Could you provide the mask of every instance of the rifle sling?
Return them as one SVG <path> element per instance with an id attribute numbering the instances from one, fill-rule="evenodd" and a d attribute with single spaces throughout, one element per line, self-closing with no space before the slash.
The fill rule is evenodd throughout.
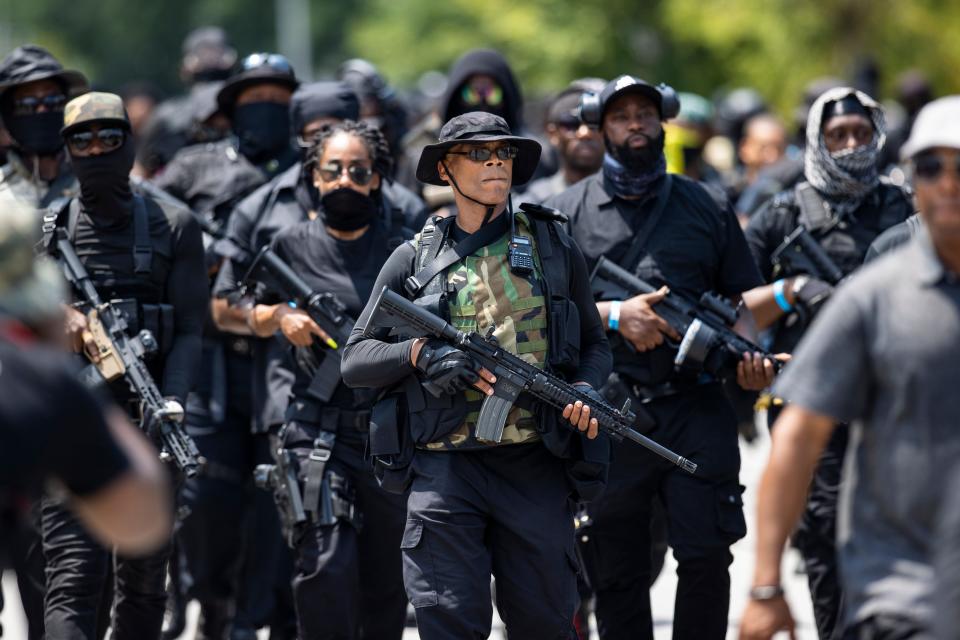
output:
<path id="1" fill-rule="evenodd" d="M 404 287 L 410 299 L 415 299 L 433 278 L 454 264 L 500 238 L 508 231 L 509 216 L 504 212 L 493 221 L 483 226 L 477 231 L 455 246 L 445 250 L 427 264 L 418 272 L 406 280 Z"/>
<path id="2" fill-rule="evenodd" d="M 672 184 L 672 178 L 670 174 L 665 174 L 657 193 L 654 207 L 636 234 L 628 251 L 619 263 L 624 268 L 636 274 L 641 257 L 645 250 L 646 244 L 663 214 L 670 195 Z"/>

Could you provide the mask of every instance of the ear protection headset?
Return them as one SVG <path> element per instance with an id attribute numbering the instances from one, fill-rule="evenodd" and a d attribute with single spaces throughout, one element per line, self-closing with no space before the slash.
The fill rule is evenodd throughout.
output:
<path id="1" fill-rule="evenodd" d="M 622 76 L 617 81 L 617 85 L 624 85 L 609 92 L 611 97 L 626 88 L 637 85 L 653 88 L 660 95 L 660 106 L 661 120 L 666 120 L 674 118 L 680 113 L 680 101 L 677 93 L 671 86 L 661 83 L 655 86 L 650 85 L 639 79 L 628 76 Z M 607 93 L 606 88 L 602 93 L 584 92 L 581 96 L 580 105 L 578 111 L 581 122 L 593 127 L 599 127 L 602 122 L 603 112 L 606 102 L 603 98 L 603 93 Z M 633 82 L 624 83 L 625 78 L 630 78 Z"/>

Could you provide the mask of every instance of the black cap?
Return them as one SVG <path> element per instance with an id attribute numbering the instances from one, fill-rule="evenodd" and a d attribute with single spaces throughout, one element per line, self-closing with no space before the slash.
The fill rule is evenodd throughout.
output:
<path id="1" fill-rule="evenodd" d="M 669 103 L 665 98 L 664 84 L 659 88 L 637 77 L 628 75 L 622 75 L 608 82 L 600 94 L 601 111 L 599 123 L 602 123 L 606 109 L 615 99 L 630 93 L 637 93 L 646 97 L 655 104 L 663 120 L 675 117 L 679 111 L 679 103 L 674 92 L 670 89 L 674 99 L 673 103 Z"/>
<path id="2" fill-rule="evenodd" d="M 186 37 L 182 45 L 183 63 L 183 68 L 195 80 L 202 79 L 213 80 L 225 78 L 233 67 L 237 60 L 237 52 L 230 44 L 226 33 L 222 28 L 215 26 L 209 26 L 193 29 Z"/>
<path id="3" fill-rule="evenodd" d="M 438 162 L 444 158 L 450 148 L 459 144 L 480 143 L 495 141 L 509 141 L 518 147 L 519 153 L 513 161 L 512 178 L 512 185 L 522 185 L 529 181 L 538 166 L 542 146 L 533 139 L 513 135 L 505 120 L 501 117 L 490 113 L 474 111 L 451 118 L 441 129 L 438 143 L 425 146 L 421 154 L 416 173 L 418 180 L 432 185 L 447 186 L 447 182 L 441 179 L 437 167 Z"/>
<path id="4" fill-rule="evenodd" d="M 74 97 L 89 90 L 89 85 L 85 76 L 76 70 L 65 70 L 58 60 L 44 48 L 37 45 L 28 44 L 16 48 L 0 62 L 0 96 L 12 87 L 40 80 L 56 80 L 63 84 L 67 97 Z"/>
<path id="5" fill-rule="evenodd" d="M 358 120 L 360 112 L 359 99 L 353 88 L 344 82 L 321 81 L 301 85 L 293 95 L 290 105 L 291 123 L 295 135 L 299 135 L 303 128 L 312 121 L 321 118 L 334 118 L 340 120 Z"/>
<path id="6" fill-rule="evenodd" d="M 300 83 L 296 78 L 292 65 L 283 55 L 272 53 L 255 53 L 247 56 L 241 63 L 241 70 L 226 81 L 217 96 L 217 102 L 221 111 L 226 114 L 231 114 L 238 95 L 245 89 L 256 84 L 271 83 L 289 87 L 292 91 L 297 89 Z"/>

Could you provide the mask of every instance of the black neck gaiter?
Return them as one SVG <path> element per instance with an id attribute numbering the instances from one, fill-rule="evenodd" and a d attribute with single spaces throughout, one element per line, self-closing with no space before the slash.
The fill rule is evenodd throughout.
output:
<path id="1" fill-rule="evenodd" d="M 132 208 L 132 195 L 129 178 L 134 162 L 135 153 L 132 141 L 128 136 L 121 147 L 115 151 L 99 155 L 79 157 L 71 155 L 71 162 L 81 189 L 80 200 L 84 211 L 97 223 L 103 226 L 119 226 L 128 222 Z"/>
<path id="2" fill-rule="evenodd" d="M 12 115 L 5 117 L 4 122 L 12 138 L 21 151 L 26 155 L 49 156 L 57 155 L 64 144 L 59 130 L 63 127 L 63 111 L 51 111 L 47 112 L 24 115 Z"/>

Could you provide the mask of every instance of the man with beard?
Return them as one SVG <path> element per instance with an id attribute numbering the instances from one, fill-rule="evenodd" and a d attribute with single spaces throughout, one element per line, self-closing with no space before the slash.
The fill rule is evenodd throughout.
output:
<path id="1" fill-rule="evenodd" d="M 584 551 L 590 582 L 596 593 L 596 614 L 601 639 L 654 637 L 649 597 L 651 566 L 651 501 L 659 494 L 666 509 L 669 541 L 679 565 L 673 638 L 720 639 L 726 635 L 730 582 L 728 568 L 732 558 L 728 547 L 746 533 L 742 510 L 736 418 L 718 379 L 706 374 L 691 378 L 674 373 L 676 331 L 657 315 L 656 306 L 670 290 L 697 300 L 708 290 L 735 300 L 761 282 L 730 205 L 721 208 L 703 186 L 681 175 L 666 175 L 662 121 L 675 116 L 679 107 L 674 91 L 665 85 L 655 86 L 628 75 L 612 80 L 595 99 L 585 98 L 580 114 L 588 122 L 599 125 L 606 147 L 602 170 L 544 203 L 569 215 L 572 236 L 582 250 L 591 269 L 601 255 L 662 288 L 654 293 L 596 305 L 611 338 L 617 382 L 604 391 L 633 398 L 653 414 L 657 424 L 647 435 L 700 464 L 697 474 L 690 476 L 633 447 L 617 448 L 607 491 L 589 505 L 594 524 Z M 744 388 L 761 388 L 770 379 L 758 354 L 745 355 L 738 369 L 738 381 Z M 736 328 L 744 332 L 750 320 L 748 315 L 741 317 Z"/>
<path id="2" fill-rule="evenodd" d="M 210 322 L 204 332 L 203 355 L 196 388 L 187 405 L 187 428 L 210 463 L 205 476 L 187 481 L 184 494 L 187 503 L 196 507 L 196 515 L 185 522 L 177 549 L 172 607 L 174 613 L 165 633 L 175 638 L 183 628 L 184 592 L 200 600 L 203 612 L 202 630 L 211 637 L 221 637 L 232 618 L 235 636 L 254 634 L 257 627 L 269 623 L 274 608 L 273 587 L 283 551 L 278 524 L 269 501 L 252 499 L 254 515 L 248 515 L 247 525 L 236 526 L 231 517 L 244 514 L 251 485 L 250 471 L 265 451 L 249 435 L 257 432 L 257 395 L 250 391 L 255 369 L 251 339 L 221 332 Z M 223 255 L 217 243 L 239 203 L 272 178 L 283 175 L 298 159 L 291 143 L 290 100 L 299 84 L 288 61 L 278 54 L 254 53 L 243 59 L 240 70 L 219 89 L 216 99 L 220 111 L 231 120 L 234 137 L 216 142 L 197 145 L 181 150 L 153 182 L 184 202 L 208 222 L 205 244 L 208 270 L 213 279 Z M 244 534 L 250 543 L 242 553 L 240 543 Z"/>
<path id="3" fill-rule="evenodd" d="M 188 210 L 173 207 L 133 192 L 128 178 L 135 159 L 129 124 L 120 96 L 92 92 L 67 103 L 62 132 L 82 193 L 45 216 L 45 246 L 55 254 L 55 231 L 63 228 L 81 263 L 86 267 L 100 296 L 124 308 L 131 331 L 149 330 L 158 342 L 157 352 L 146 362 L 172 414 L 183 413 L 182 407 L 191 388 L 200 353 L 200 340 L 207 304 L 200 228 Z M 78 520 L 55 495 L 48 495 L 42 502 L 41 530 L 47 566 L 45 621 L 47 637 L 98 638 L 98 619 L 110 619 L 111 603 L 102 601 L 109 563 L 113 562 L 115 579 L 111 622 L 115 639 L 159 637 L 166 597 L 165 584 L 169 547 L 142 557 L 115 556 L 89 537 Z M 70 308 L 66 326 L 76 352 L 96 355 L 97 349 L 88 330 L 85 314 Z M 125 379 L 119 378 L 107 387 L 119 404 L 129 407 L 139 420 L 139 399 L 132 394 Z"/>
<path id="4" fill-rule="evenodd" d="M 561 192 L 600 169 L 603 156 L 603 138 L 596 129 L 580 121 L 578 113 L 581 95 L 586 91 L 597 93 L 602 90 L 605 83 L 598 78 L 586 78 L 575 81 L 554 98 L 547 110 L 545 130 L 550 143 L 556 150 L 560 161 L 560 169 L 552 175 L 532 181 L 520 197 L 523 202 L 541 203 L 548 198 Z"/>
<path id="5" fill-rule="evenodd" d="M 63 119 L 63 107 L 69 99 L 88 90 L 87 80 L 80 72 L 65 69 L 51 54 L 41 47 L 28 44 L 15 49 L 0 64 L 0 116 L 12 140 L 12 146 L 8 153 L 8 163 L 0 169 L 0 210 L 17 203 L 36 208 L 45 208 L 58 198 L 75 195 L 77 184 L 63 152 L 63 140 L 60 135 Z"/>
<path id="6" fill-rule="evenodd" d="M 885 118 L 881 107 L 868 95 L 845 86 L 825 91 L 810 107 L 806 136 L 804 179 L 794 189 L 781 193 L 756 213 L 744 231 L 751 251 L 765 279 L 772 283 L 744 296 L 760 327 L 774 326 L 774 351 L 791 352 L 832 290 L 832 286 L 808 273 L 774 272 L 771 256 L 787 236 L 802 224 L 846 277 L 861 266 L 870 246 L 883 231 L 906 220 L 915 211 L 908 193 L 878 177 L 877 160 L 885 141 Z M 841 467 L 847 446 L 848 425 L 842 424 L 835 429 L 818 465 L 806 508 L 794 541 L 804 558 L 820 639 L 837 638 L 843 606 L 836 561 L 836 516 Z M 776 419 L 778 411 L 770 411 L 770 419 Z"/>

